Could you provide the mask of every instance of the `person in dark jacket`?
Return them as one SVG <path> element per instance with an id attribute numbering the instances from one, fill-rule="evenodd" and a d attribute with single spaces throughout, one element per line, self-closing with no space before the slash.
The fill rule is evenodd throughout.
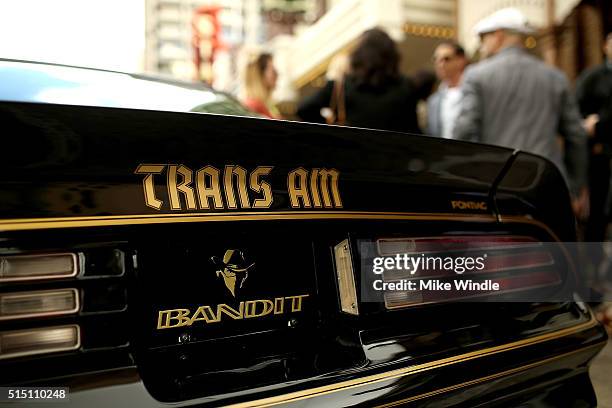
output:
<path id="1" fill-rule="evenodd" d="M 589 179 L 591 212 L 586 226 L 585 241 L 600 242 L 605 239 L 609 208 L 607 202 L 611 174 L 610 167 L 610 158 L 612 154 L 612 32 L 606 38 L 604 45 L 604 52 L 606 56 L 605 62 L 586 71 L 578 78 L 576 89 L 576 96 L 582 116 L 585 118 L 583 123 L 589 137 Z"/>
<path id="2" fill-rule="evenodd" d="M 399 73 L 399 64 L 400 56 L 394 41 L 381 29 L 376 28 L 365 31 L 361 36 L 357 46 L 351 54 L 349 71 L 341 81 L 328 81 L 324 87 L 301 102 L 296 113 L 303 121 L 321 123 L 328 123 L 358 127 L 389 130 L 416 133 L 420 133 L 416 114 L 417 96 L 416 87 L 412 81 Z M 334 111 L 330 119 L 329 110 Z"/>

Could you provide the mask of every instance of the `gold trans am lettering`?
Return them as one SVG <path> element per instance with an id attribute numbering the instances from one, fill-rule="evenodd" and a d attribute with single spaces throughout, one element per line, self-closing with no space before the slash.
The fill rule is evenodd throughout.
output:
<path id="1" fill-rule="evenodd" d="M 161 210 L 165 204 L 172 211 L 195 210 L 255 209 L 267 209 L 273 205 L 273 193 L 272 186 L 267 179 L 274 168 L 273 166 L 260 166 L 251 171 L 237 165 L 226 165 L 222 170 L 210 165 L 194 170 L 182 164 L 140 164 L 133 173 L 144 176 L 142 182 L 145 204 L 156 210 Z M 300 167 L 289 172 L 287 176 L 287 192 L 291 208 L 343 208 L 339 190 L 339 172 L 335 169 L 318 168 L 308 169 Z M 162 183 L 165 178 L 165 187 Z"/>
<path id="2" fill-rule="evenodd" d="M 299 168 L 290 172 L 288 176 L 288 190 L 291 208 L 342 208 L 342 204 L 339 193 L 338 186 L 339 172 L 334 169 L 329 170 L 316 168 L 309 170 L 303 168 Z"/>
<path id="3" fill-rule="evenodd" d="M 484 201 L 470 201 L 454 200 L 450 202 L 453 209 L 462 209 L 460 210 L 466 209 L 487 210 L 487 203 Z"/>
<path id="4" fill-rule="evenodd" d="M 145 174 L 143 181 L 143 187 L 145 195 L 145 201 L 146 205 L 153 208 L 158 210 L 161 209 L 163 202 L 155 197 L 155 189 L 153 177 L 156 174 L 161 174 L 165 167 L 165 165 L 157 165 L 153 164 L 147 165 L 143 164 L 138 166 L 138 167 L 135 171 L 136 174 Z"/>
<path id="5" fill-rule="evenodd" d="M 225 304 L 217 304 L 215 307 L 207 305 L 200 306 L 194 311 L 184 308 L 158 311 L 158 318 L 157 329 L 166 329 L 190 326 L 195 323 L 202 322 L 206 324 L 212 324 L 221 322 L 224 319 L 238 320 L 264 317 L 272 314 L 275 315 L 299 312 L 303 310 L 303 300 L 309 296 L 309 294 L 300 295 L 274 298 L 275 299 L 262 299 L 242 301 L 235 307 Z"/>

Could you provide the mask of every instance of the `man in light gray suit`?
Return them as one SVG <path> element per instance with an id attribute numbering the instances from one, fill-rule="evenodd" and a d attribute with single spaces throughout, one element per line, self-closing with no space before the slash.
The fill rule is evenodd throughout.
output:
<path id="1" fill-rule="evenodd" d="M 587 139 L 576 104 L 565 75 L 559 70 L 549 66 L 528 53 L 523 46 L 525 35 L 531 31 L 523 14 L 518 9 L 508 8 L 499 11 L 478 23 L 475 29 L 481 40 L 481 55 L 486 59 L 466 69 L 462 86 L 463 95 L 461 112 L 455 125 L 454 134 L 455 139 L 475 141 L 504 146 L 541 155 L 554 162 L 568 179 L 575 213 L 582 219 L 588 214 L 587 165 Z M 565 161 L 557 138 L 560 134 L 565 140 Z"/>
<path id="2" fill-rule="evenodd" d="M 431 95 L 427 102 L 427 114 L 428 118 L 427 127 L 427 133 L 433 136 L 447 138 L 452 138 L 453 134 L 454 125 L 460 111 L 461 105 L 461 90 L 460 85 L 463 73 L 468 62 L 464 50 L 458 43 L 450 41 L 444 41 L 437 46 L 433 55 L 433 61 L 437 78 L 441 81 L 437 91 Z"/>

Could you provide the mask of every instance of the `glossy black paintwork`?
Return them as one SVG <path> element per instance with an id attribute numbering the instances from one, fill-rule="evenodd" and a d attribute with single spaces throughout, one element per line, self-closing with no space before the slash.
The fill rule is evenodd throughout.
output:
<path id="1" fill-rule="evenodd" d="M 457 198 L 487 199 L 491 186 L 511 154 L 510 150 L 494 147 L 480 147 L 476 152 L 470 143 L 446 143 L 438 139 L 386 132 L 341 128 L 257 119 L 207 115 L 81 107 L 3 103 L 0 112 L 6 134 L 19 136 L 7 138 L 3 147 L 6 159 L 0 165 L 0 178 L 4 186 L 0 200 L 2 215 L 7 218 L 169 213 L 168 200 L 159 212 L 146 206 L 143 199 L 142 176 L 133 173 L 140 163 L 181 163 L 195 170 L 209 164 L 221 169 L 225 164 L 236 164 L 251 170 L 258 166 L 275 166 L 270 178 L 275 197 L 272 210 L 289 209 L 286 193 L 287 173 L 296 168 L 335 168 L 340 171 L 340 189 L 344 210 L 446 212 L 451 210 L 448 193 Z"/>
<path id="2" fill-rule="evenodd" d="M 78 316 L 3 325 L 2 330 L 41 324 L 77 322 L 83 328 L 83 347 L 79 352 L 1 362 L 1 384 L 64 384 L 81 391 L 71 403 L 80 407 L 103 394 L 110 405 L 163 406 L 171 402 L 217 405 L 246 401 L 335 383 L 517 341 L 586 322 L 590 317 L 575 304 L 448 304 L 388 312 L 378 306 L 364 305 L 359 318 L 339 313 L 331 247 L 344 239 L 360 237 L 445 235 L 461 233 L 484 234 L 528 234 L 545 241 L 554 239 L 545 229 L 531 224 L 507 224 L 491 221 L 351 220 L 253 221 L 96 227 L 0 233 L 0 254 L 77 250 L 86 258 L 85 275 L 75 280 L 0 287 L 1 291 L 76 286 L 90 303 Z M 387 211 L 413 213 L 452 213 L 451 200 L 486 200 L 489 209 L 462 212 L 490 215 L 528 215 L 541 220 L 559 237 L 572 240 L 573 228 L 566 188 L 557 170 L 541 158 L 500 148 L 395 133 L 223 116 L 1 102 L 0 113 L 6 131 L 0 173 L 0 218 L 5 219 L 173 213 L 166 205 L 159 212 L 144 205 L 141 176 L 133 173 L 140 163 L 181 163 L 195 170 L 206 165 L 238 164 L 250 170 L 261 165 L 275 166 L 270 181 L 274 190 L 274 205 L 269 211 L 289 211 L 285 175 L 297 167 L 337 168 L 341 173 L 339 186 L 345 211 Z M 421 405 L 484 404 L 488 397 L 508 406 L 543 398 L 570 398 L 565 387 L 573 383 L 573 398 L 593 403 L 585 368 L 606 335 L 596 326 L 574 334 L 535 345 L 316 397 L 321 406 L 378 405 L 403 400 L 585 348 L 581 351 L 497 380 L 475 383 L 415 402 Z M 244 289 L 244 299 L 264 299 L 308 292 L 304 313 L 185 329 L 155 330 L 157 310 L 233 301 L 217 277 L 209 259 L 235 247 L 245 250 L 257 263 Z M 121 265 L 95 257 L 102 251 L 121 251 Z M 96 269 L 121 273 L 88 274 Z"/>
<path id="3" fill-rule="evenodd" d="M 573 221 L 574 217 L 572 210 L 568 203 L 568 192 L 562 176 L 556 167 L 538 157 L 523 153 L 518 153 L 513 159 L 510 165 L 497 186 L 495 194 L 496 206 L 500 214 L 524 216 L 528 214 L 534 218 L 554 227 L 559 239 L 566 242 L 572 242 L 576 240 L 576 234 Z"/>

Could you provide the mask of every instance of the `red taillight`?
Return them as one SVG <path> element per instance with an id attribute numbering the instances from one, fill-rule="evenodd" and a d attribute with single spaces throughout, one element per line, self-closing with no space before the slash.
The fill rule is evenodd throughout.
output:
<path id="1" fill-rule="evenodd" d="M 409 271 L 401 268 L 386 270 L 380 276 L 385 283 L 415 282 L 417 289 L 405 290 L 384 290 L 384 301 L 387 308 L 392 309 L 422 304 L 467 299 L 479 300 L 485 297 L 495 300 L 509 294 L 515 294 L 512 300 L 520 300 L 521 294 L 540 288 L 553 287 L 563 282 L 560 272 L 560 265 L 556 263 L 552 247 L 530 237 L 520 236 L 454 236 L 452 237 L 436 237 L 380 239 L 376 241 L 377 252 L 380 257 L 391 257 L 399 254 L 423 258 L 422 266 Z M 481 267 L 459 272 L 442 267 L 441 259 L 478 259 L 482 261 Z"/>

